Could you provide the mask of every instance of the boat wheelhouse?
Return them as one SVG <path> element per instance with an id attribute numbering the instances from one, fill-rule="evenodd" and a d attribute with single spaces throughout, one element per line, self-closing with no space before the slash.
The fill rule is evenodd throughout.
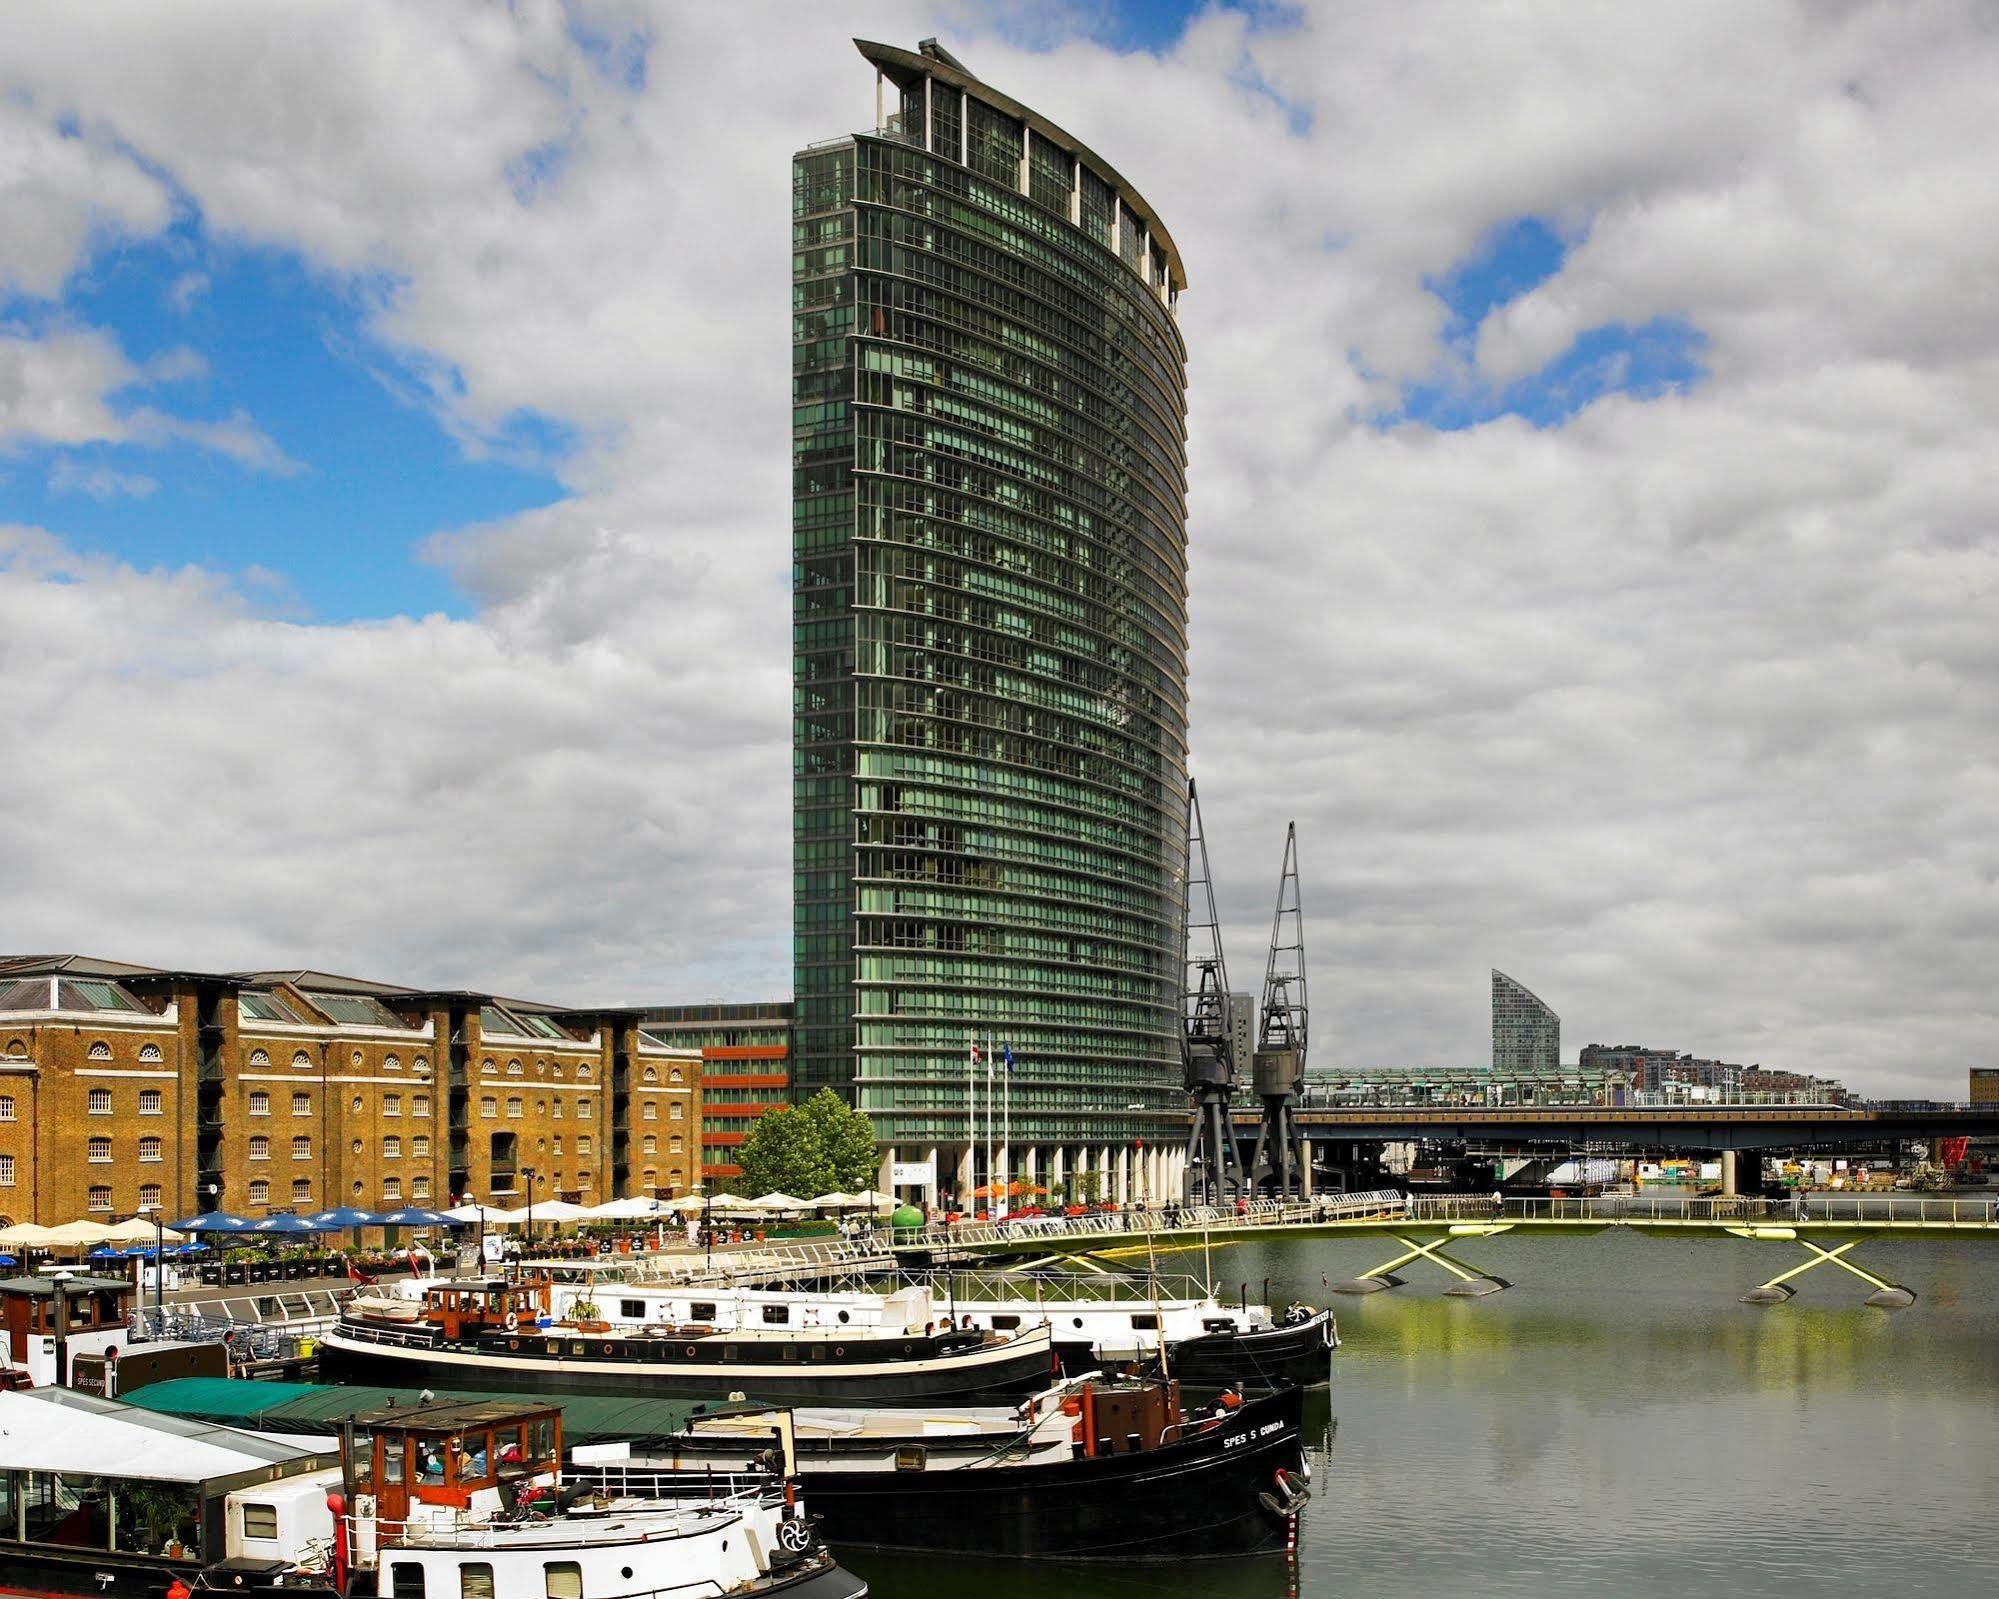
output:
<path id="1" fill-rule="evenodd" d="M 123 1277 L 59 1273 L 0 1279 L 0 1328 L 4 1328 L 4 1344 L 0 1344 L 0 1368 L 11 1374 L 13 1383 L 43 1387 L 67 1385 L 71 1380 L 76 1356 L 102 1355 L 128 1341 L 128 1313 L 134 1285 Z"/>

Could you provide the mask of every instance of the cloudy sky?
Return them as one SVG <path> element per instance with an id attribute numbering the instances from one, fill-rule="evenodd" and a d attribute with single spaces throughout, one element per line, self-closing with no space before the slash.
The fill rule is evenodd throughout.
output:
<path id="1" fill-rule="evenodd" d="M 336 3 L 16 4 L 0 9 L 0 681 L 12 731 L 0 787 L 0 951 L 70 950 L 205 969 L 291 963 L 584 1002 L 770 997 L 788 992 L 788 157 L 873 118 L 873 78 L 847 39 L 940 37 L 978 72 L 1104 151 L 1168 218 L 1189 268 L 1195 753 L 1239 986 L 1258 972 L 1285 819 L 1300 823 L 1318 1063 L 1444 1063 L 1484 1058 L 1488 966 L 1514 973 L 1563 1013 L 1565 1047 L 1629 1040 L 1838 1075 L 1875 1092 L 1964 1094 L 1966 1065 L 1999 1061 L 1999 182 L 1999 16 L 1979 2 L 1770 4 L 893 5 Z"/>

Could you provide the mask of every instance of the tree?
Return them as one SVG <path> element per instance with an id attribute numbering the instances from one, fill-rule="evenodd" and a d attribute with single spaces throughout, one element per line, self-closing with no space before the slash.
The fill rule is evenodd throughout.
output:
<path id="1" fill-rule="evenodd" d="M 767 1110 L 752 1126 L 737 1154 L 743 1172 L 738 1187 L 751 1196 L 777 1191 L 808 1199 L 837 1188 L 856 1189 L 871 1186 L 875 1170 L 875 1141 L 871 1123 L 829 1090 L 823 1090 L 803 1107 L 781 1106 Z"/>
<path id="2" fill-rule="evenodd" d="M 823 1089 L 803 1106 L 803 1113 L 812 1120 L 833 1175 L 833 1188 L 851 1192 L 872 1188 L 877 1172 L 876 1136 L 869 1118 L 853 1109 L 830 1089 Z"/>
<path id="3" fill-rule="evenodd" d="M 800 1110 L 791 1106 L 776 1106 L 764 1112 L 752 1126 L 738 1152 L 742 1191 L 752 1196 L 778 1191 L 809 1199 L 831 1186 L 832 1170 L 822 1150 L 816 1128 Z"/>

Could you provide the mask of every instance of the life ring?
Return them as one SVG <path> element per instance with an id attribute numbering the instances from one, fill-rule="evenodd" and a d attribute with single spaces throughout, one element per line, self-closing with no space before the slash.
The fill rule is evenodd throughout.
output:
<path id="1" fill-rule="evenodd" d="M 687 1358 L 692 1359 L 697 1357 L 697 1346 L 690 1344 L 685 1346 L 684 1354 Z"/>
<path id="2" fill-rule="evenodd" d="M 507 1332 L 513 1333 L 518 1331 L 520 1323 L 519 1315 L 515 1310 L 509 1310 L 505 1317 L 505 1328 Z"/>

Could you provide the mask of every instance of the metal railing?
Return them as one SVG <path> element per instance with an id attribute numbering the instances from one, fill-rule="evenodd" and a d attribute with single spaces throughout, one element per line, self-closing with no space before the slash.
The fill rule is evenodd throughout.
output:
<path id="1" fill-rule="evenodd" d="M 1036 1239 L 1068 1240 L 1093 1236 L 1186 1235 L 1216 1229 L 1285 1228 L 1344 1222 L 1381 1221 L 1464 1223 L 1519 1222 L 1565 1222 L 1689 1224 L 1781 1224 L 1999 1227 L 1999 1196 L 1813 1195 L 1787 1198 L 1615 1195 L 1594 1197 L 1505 1199 L 1493 1194 L 1410 1196 L 1391 1189 L 1292 1201 L 1256 1200 L 1241 1208 L 1209 1206 L 1054 1217 L 909 1230 L 897 1235 L 898 1246 L 931 1249 L 947 1256 L 953 1246 L 1031 1245 Z"/>

